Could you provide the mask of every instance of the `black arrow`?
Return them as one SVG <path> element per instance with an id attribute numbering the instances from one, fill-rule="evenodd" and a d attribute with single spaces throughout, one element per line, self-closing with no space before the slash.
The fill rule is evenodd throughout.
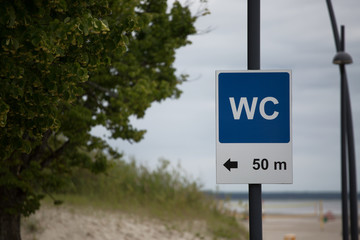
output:
<path id="1" fill-rule="evenodd" d="M 230 172 L 232 168 L 238 168 L 238 163 L 237 161 L 233 161 L 232 163 L 231 158 L 230 158 L 223 164 Z"/>

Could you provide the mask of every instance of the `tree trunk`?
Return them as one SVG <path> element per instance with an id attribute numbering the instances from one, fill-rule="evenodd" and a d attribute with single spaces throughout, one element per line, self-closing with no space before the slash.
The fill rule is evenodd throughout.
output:
<path id="1" fill-rule="evenodd" d="M 1 209 L 0 212 L 0 240 L 21 240 L 20 231 L 20 214 L 12 215 L 13 214 L 4 213 Z"/>
<path id="2" fill-rule="evenodd" d="M 21 189 L 10 187 L 0 186 L 0 240 L 21 240 L 20 229 L 20 213 L 21 205 L 18 204 L 23 200 L 23 195 L 20 190 Z"/>

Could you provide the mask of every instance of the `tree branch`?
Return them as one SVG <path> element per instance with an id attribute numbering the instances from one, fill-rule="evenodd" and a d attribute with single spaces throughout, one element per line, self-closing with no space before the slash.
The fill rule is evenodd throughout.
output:
<path id="1" fill-rule="evenodd" d="M 49 128 L 44 134 L 41 145 L 37 146 L 30 154 L 24 154 L 26 153 L 21 154 L 21 159 L 23 163 L 24 164 L 20 165 L 19 166 L 17 169 L 17 174 L 19 174 L 23 169 L 27 168 L 32 160 L 35 160 L 40 159 L 42 154 L 44 154 L 44 152 L 45 148 L 49 148 L 51 151 L 51 149 L 48 145 L 48 140 L 52 133 L 52 132 Z M 29 140 L 28 134 L 24 134 L 23 139 L 25 140 Z"/>
<path id="2" fill-rule="evenodd" d="M 60 156 L 65 150 L 69 145 L 70 141 L 69 139 L 68 141 L 67 141 L 59 148 L 55 151 L 52 152 L 50 156 L 46 158 L 42 163 L 41 161 L 41 167 L 44 168 L 48 166 L 52 161 Z"/>
<path id="3" fill-rule="evenodd" d="M 48 145 L 48 140 L 50 137 L 52 133 L 52 130 L 48 129 L 44 134 L 41 145 L 37 146 L 33 152 L 28 158 L 26 162 L 25 160 L 25 164 L 28 165 L 30 162 L 31 161 L 35 159 L 39 159 L 44 152 L 45 148 L 49 148 L 52 151 L 50 147 Z"/>
<path id="4" fill-rule="evenodd" d="M 94 82 L 90 81 L 87 81 L 86 84 L 87 84 L 92 87 L 93 87 L 103 92 L 108 94 L 111 97 L 118 98 L 119 96 L 118 94 L 111 90 L 103 87 Z"/>

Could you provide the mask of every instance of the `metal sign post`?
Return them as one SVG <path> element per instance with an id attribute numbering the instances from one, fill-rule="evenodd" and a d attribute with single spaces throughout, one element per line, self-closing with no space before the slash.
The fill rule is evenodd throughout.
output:
<path id="1" fill-rule="evenodd" d="M 248 71 L 234 70 L 216 71 L 216 180 L 218 184 L 242 183 L 249 184 L 249 228 L 250 240 L 262 240 L 262 183 L 293 183 L 292 148 L 291 83 L 291 71 L 278 70 L 260 71 L 260 0 L 248 0 Z"/>
<path id="2" fill-rule="evenodd" d="M 248 70 L 260 70 L 260 0 L 248 0 L 248 65 Z M 261 184 L 249 184 L 249 232 L 250 240 L 262 240 L 262 188 Z"/>

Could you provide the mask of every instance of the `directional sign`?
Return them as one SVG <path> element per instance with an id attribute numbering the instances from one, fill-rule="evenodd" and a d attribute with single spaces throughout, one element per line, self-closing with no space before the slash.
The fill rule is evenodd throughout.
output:
<path id="1" fill-rule="evenodd" d="M 227 162 L 226 160 L 226 163 L 223 164 L 230 172 L 232 168 L 236 168 L 234 169 L 238 168 L 238 162 L 236 161 L 231 161 L 230 157 Z"/>
<path id="2" fill-rule="evenodd" d="M 292 183 L 292 137 L 291 114 L 291 71 L 216 71 L 216 141 L 217 183 Z"/>

